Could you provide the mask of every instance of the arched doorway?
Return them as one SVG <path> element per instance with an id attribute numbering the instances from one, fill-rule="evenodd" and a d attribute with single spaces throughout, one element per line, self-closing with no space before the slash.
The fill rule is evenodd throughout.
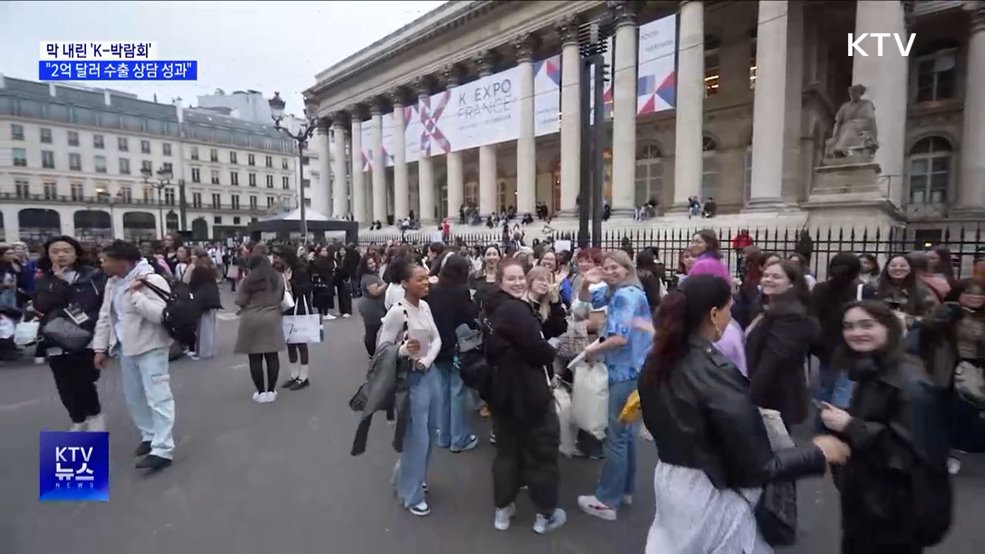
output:
<path id="1" fill-rule="evenodd" d="M 75 226 L 76 238 L 85 242 L 103 242 L 112 240 L 113 236 L 112 225 L 112 221 L 109 213 L 101 210 L 80 210 L 75 212 L 73 217 Z"/>
<path id="2" fill-rule="evenodd" d="M 50 209 L 29 208 L 18 211 L 18 225 L 20 229 L 20 240 L 32 246 L 39 245 L 48 239 L 61 234 L 61 228 L 60 217 L 57 211 Z"/>
<path id="3" fill-rule="evenodd" d="M 156 234 L 156 221 L 154 215 L 146 212 L 127 212 L 123 214 L 123 229 L 124 239 L 134 243 L 147 240 L 154 240 Z"/>
<path id="4" fill-rule="evenodd" d="M 192 221 L 192 240 L 197 241 L 206 241 L 209 239 L 208 232 L 208 226 L 207 221 L 203 218 L 200 217 Z"/>
<path id="5" fill-rule="evenodd" d="M 169 232 L 174 231 L 178 231 L 179 225 L 179 218 L 178 214 L 173 211 L 169 211 L 165 217 L 165 221 L 166 227 Z"/>

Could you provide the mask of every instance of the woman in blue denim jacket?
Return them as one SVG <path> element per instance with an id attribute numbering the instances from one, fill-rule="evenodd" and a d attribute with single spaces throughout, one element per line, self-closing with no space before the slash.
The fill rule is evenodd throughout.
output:
<path id="1" fill-rule="evenodd" d="M 585 351 L 588 358 L 600 358 L 606 363 L 609 377 L 609 393 L 608 426 L 605 443 L 605 461 L 594 494 L 579 497 L 578 502 L 584 512 L 606 520 L 615 520 L 619 506 L 631 504 L 635 485 L 637 423 L 625 425 L 619 422 L 618 416 L 631 393 L 635 390 L 638 376 L 653 342 L 653 323 L 650 309 L 631 260 L 625 252 L 617 250 L 606 253 L 602 266 L 586 271 L 579 292 L 580 301 L 590 301 L 594 308 L 606 307 L 606 323 L 600 335 L 603 341 L 591 344 Z M 601 286 L 589 288 L 600 283 L 605 283 Z"/>

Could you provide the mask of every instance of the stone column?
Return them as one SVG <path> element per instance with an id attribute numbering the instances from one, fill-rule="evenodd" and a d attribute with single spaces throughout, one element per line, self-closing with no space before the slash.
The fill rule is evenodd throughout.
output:
<path id="1" fill-rule="evenodd" d="M 357 105 L 348 110 L 351 115 L 350 154 L 350 160 L 352 200 L 353 207 L 352 212 L 354 220 L 361 223 L 371 222 L 371 218 L 367 215 L 366 204 L 366 195 L 362 156 L 362 139 L 361 139 L 363 112 L 362 106 Z"/>
<path id="2" fill-rule="evenodd" d="M 863 49 L 870 45 L 867 57 L 856 54 L 853 58 L 853 84 L 864 84 L 867 89 L 866 98 L 874 102 L 879 146 L 873 161 L 880 166 L 880 187 L 897 206 L 901 204 L 904 182 L 904 160 L 908 90 L 908 58 L 902 57 L 892 37 L 886 37 L 881 58 L 871 51 L 876 41 L 871 40 L 863 45 Z M 856 7 L 855 36 L 865 33 L 897 33 L 901 37 L 908 37 L 904 20 L 904 7 L 901 1 L 858 0 Z"/>
<path id="3" fill-rule="evenodd" d="M 985 4 L 979 3 L 973 7 L 971 30 L 968 46 L 967 77 L 964 98 L 964 117 L 957 207 L 960 212 L 981 217 L 985 214 Z"/>
<path id="4" fill-rule="evenodd" d="M 536 174 L 536 151 L 533 59 L 537 44 L 536 35 L 526 34 L 514 39 L 513 44 L 516 52 L 519 74 L 519 86 L 518 90 L 520 127 L 517 143 L 517 214 L 527 213 L 534 214 L 536 210 L 535 194 Z"/>
<path id="5" fill-rule="evenodd" d="M 387 220 L 386 183 L 385 158 L 383 149 L 382 136 L 383 132 L 382 113 L 383 106 L 381 104 L 386 101 L 382 98 L 377 98 L 373 103 L 371 109 L 372 123 L 374 131 L 372 150 L 372 193 L 373 219 L 385 224 Z"/>
<path id="6" fill-rule="evenodd" d="M 557 22 L 556 29 L 561 38 L 562 48 L 562 63 L 560 145 L 561 154 L 560 181 L 561 192 L 560 199 L 560 217 L 576 217 L 576 202 L 580 189 L 580 142 L 581 138 L 580 97 L 581 62 L 578 44 L 578 30 L 579 20 L 574 16 L 568 16 Z"/>
<path id="7" fill-rule="evenodd" d="M 704 88 L 704 6 L 701 0 L 687 0 L 681 3 L 678 60 L 678 87 L 675 128 L 676 126 L 673 211 L 686 213 L 688 197 L 700 195 L 703 163 L 703 110 Z"/>
<path id="8" fill-rule="evenodd" d="M 327 210 L 326 215 L 332 218 L 339 216 L 334 210 L 335 184 L 335 177 L 332 173 L 331 159 L 333 154 L 330 138 L 332 130 L 339 115 L 332 113 L 329 118 L 319 119 L 316 133 L 319 139 L 315 143 L 318 147 L 318 154 L 319 188 L 323 188 L 331 198 L 321 205 L 313 201 L 313 207 L 318 211 Z"/>
<path id="9" fill-rule="evenodd" d="M 786 111 L 784 107 L 787 94 L 787 72 L 788 0 L 783 0 L 759 1 L 757 48 L 757 77 L 754 95 L 753 144 L 753 163 L 751 179 L 751 192 L 746 211 L 769 211 L 779 209 L 782 205 L 782 190 L 784 166 L 784 132 Z"/>
<path id="10" fill-rule="evenodd" d="M 345 143 L 345 113 L 338 113 L 333 121 L 332 128 L 333 139 L 332 150 L 332 158 L 333 176 L 332 181 L 333 217 L 345 218 L 350 212 L 347 190 L 347 181 Z"/>
<path id="11" fill-rule="evenodd" d="M 409 209 L 409 182 L 406 161 L 405 124 L 405 114 L 404 110 L 405 100 L 405 94 L 403 88 L 399 88 L 390 93 L 393 106 L 394 164 L 394 203 L 395 221 L 408 217 Z"/>
<path id="12" fill-rule="evenodd" d="M 458 213 L 460 207 L 464 201 L 464 185 L 463 164 L 460 150 L 446 153 L 447 194 L 447 212 L 449 216 Z M 453 97 L 460 80 L 460 71 L 456 66 L 451 65 L 444 68 L 443 73 L 447 89 Z"/>
<path id="13" fill-rule="evenodd" d="M 635 2 L 623 1 L 607 2 L 615 18 L 615 51 L 610 78 L 614 78 L 613 103 L 612 168 L 612 210 L 614 216 L 632 216 L 635 202 L 637 81 L 637 32 Z"/>
<path id="14" fill-rule="evenodd" d="M 479 146 L 479 211 L 481 216 L 485 217 L 497 211 L 498 200 L 497 171 L 496 144 L 488 144 Z M 494 61 L 492 52 L 487 49 L 478 53 L 474 59 L 480 78 L 492 75 Z"/>
<path id="15" fill-rule="evenodd" d="M 418 197 L 419 203 L 418 216 L 422 222 L 428 224 L 434 221 L 434 183 L 432 159 L 422 150 L 420 150 L 417 164 L 418 170 Z M 430 96 L 430 80 L 426 78 L 418 78 L 414 84 L 419 100 L 419 106 L 423 105 L 424 101 Z M 413 137 L 416 141 L 420 138 Z"/>

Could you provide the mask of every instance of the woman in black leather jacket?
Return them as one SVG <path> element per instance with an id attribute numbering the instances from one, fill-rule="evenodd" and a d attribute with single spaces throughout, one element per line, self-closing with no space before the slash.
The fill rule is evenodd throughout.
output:
<path id="1" fill-rule="evenodd" d="M 841 493 L 842 553 L 847 554 L 914 554 L 941 541 L 950 524 L 952 495 L 946 464 L 949 444 L 946 426 L 943 421 L 944 390 L 931 384 L 919 360 L 903 353 L 902 343 L 903 326 L 897 315 L 883 301 L 867 300 L 850 304 L 844 312 L 842 342 L 834 356 L 838 367 L 846 367 L 856 387 L 847 412 L 825 403 L 821 411 L 821 422 L 850 445 L 853 457 L 836 477 Z"/>
<path id="2" fill-rule="evenodd" d="M 757 553 L 770 551 L 759 531 L 752 507 L 757 503 L 764 484 L 824 473 L 827 462 L 843 463 L 849 455 L 848 447 L 832 436 L 815 437 L 813 444 L 773 452 L 761 414 L 749 399 L 749 384 L 736 367 L 712 346 L 730 322 L 731 286 L 719 277 L 705 274 L 689 277 L 680 289 L 663 298 L 656 320 L 655 341 L 639 381 L 639 391 L 645 424 L 659 446 L 659 461 L 654 473 L 656 515 L 648 537 L 647 554 L 670 552 L 738 552 Z"/>
<path id="3" fill-rule="evenodd" d="M 47 241 L 38 265 L 42 274 L 36 281 L 34 301 L 34 308 L 40 317 L 40 343 L 38 351 L 44 353 L 49 362 L 60 398 L 72 421 L 71 431 L 105 431 L 105 423 L 102 414 L 96 384 L 101 372 L 93 365 L 94 353 L 90 347 L 75 351 L 68 351 L 46 338 L 44 332 L 45 325 L 57 318 L 73 318 L 80 321 L 79 326 L 92 333 L 98 319 L 107 278 L 100 269 L 84 263 L 84 252 L 80 244 L 72 237 L 60 236 Z"/>

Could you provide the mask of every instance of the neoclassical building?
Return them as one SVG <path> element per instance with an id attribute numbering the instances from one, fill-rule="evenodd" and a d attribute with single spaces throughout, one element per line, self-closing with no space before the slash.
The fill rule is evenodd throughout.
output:
<path id="1" fill-rule="evenodd" d="M 706 1 L 479 1 L 449 2 L 318 74 L 305 98 L 337 139 L 324 144 L 323 160 L 333 155 L 331 194 L 334 213 L 350 213 L 361 222 L 406 217 L 411 210 L 427 221 L 457 215 L 462 202 L 475 203 L 482 214 L 512 206 L 531 213 L 540 202 L 559 215 L 574 214 L 579 192 L 580 136 L 580 71 L 578 32 L 581 25 L 608 12 L 613 23 L 611 96 L 607 97 L 604 195 L 618 219 L 650 199 L 658 201 L 659 223 L 681 212 L 690 196 L 714 197 L 722 217 L 733 221 L 802 224 L 814 217 L 853 220 L 872 217 L 926 227 L 980 220 L 985 210 L 985 2 L 939 1 L 934 2 L 787 0 L 752 2 Z M 519 117 L 515 139 L 454 151 L 411 155 L 402 133 L 393 133 L 387 148 L 385 121 L 398 128 L 438 95 L 508 70 Z M 871 190 L 816 199 L 819 171 L 838 111 L 853 83 L 863 83 L 875 108 L 879 145 Z M 645 85 L 639 47 L 650 23 L 676 15 L 676 64 L 670 87 L 677 85 L 671 108 L 640 115 L 639 93 Z M 560 63 L 558 131 L 537 133 L 534 77 L 542 61 L 555 56 Z M 859 43 L 868 55 L 849 55 L 848 33 L 889 33 L 881 50 L 873 37 Z M 912 34 L 913 44 L 904 57 L 896 47 L 897 36 L 904 47 Z"/>

